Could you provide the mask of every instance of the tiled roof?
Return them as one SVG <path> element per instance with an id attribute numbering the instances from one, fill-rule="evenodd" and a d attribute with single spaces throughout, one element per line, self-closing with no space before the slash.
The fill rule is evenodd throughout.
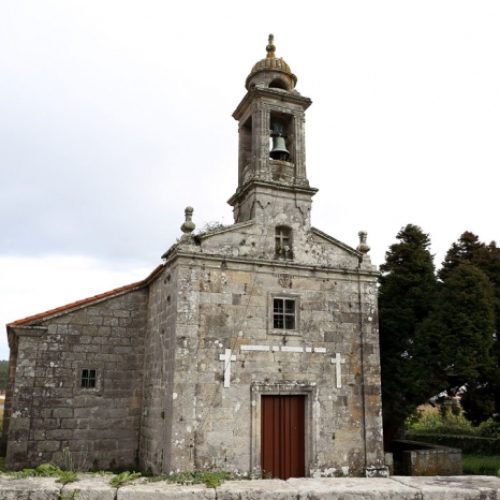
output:
<path id="1" fill-rule="evenodd" d="M 83 299 L 34 315 L 23 318 L 7 324 L 7 327 L 12 327 L 26 325 L 36 321 L 42 320 L 48 317 L 64 312 L 68 312 L 73 309 L 99 301 L 102 299 L 110 298 L 114 296 L 146 286 L 154 280 L 161 272 L 164 266 L 162 263 L 147 277 L 143 280 L 136 282 L 99 294 Z"/>

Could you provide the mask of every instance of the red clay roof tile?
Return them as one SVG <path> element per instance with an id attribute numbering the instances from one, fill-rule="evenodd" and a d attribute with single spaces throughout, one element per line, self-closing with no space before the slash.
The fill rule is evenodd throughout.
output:
<path id="1" fill-rule="evenodd" d="M 160 273 L 164 266 L 162 263 L 147 277 L 143 280 L 136 282 L 99 294 L 83 299 L 40 313 L 23 318 L 7 324 L 7 327 L 12 327 L 26 325 L 32 322 L 46 318 L 58 313 L 68 311 L 68 312 L 72 309 L 106 298 L 114 296 L 130 290 L 137 289 L 146 286 L 156 278 Z"/>

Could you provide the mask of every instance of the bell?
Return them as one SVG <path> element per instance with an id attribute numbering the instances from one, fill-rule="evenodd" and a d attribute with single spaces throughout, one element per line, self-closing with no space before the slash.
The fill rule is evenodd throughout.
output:
<path id="1" fill-rule="evenodd" d="M 273 146 L 270 152 L 270 158 L 277 160 L 288 160 L 289 156 L 289 152 L 286 148 L 285 138 L 282 136 L 272 136 Z"/>
<path id="2" fill-rule="evenodd" d="M 288 161 L 290 154 L 286 147 L 286 137 L 283 125 L 277 122 L 272 124 L 272 131 L 271 135 L 272 139 L 272 148 L 270 152 L 270 158 L 277 160 L 281 160 Z"/>

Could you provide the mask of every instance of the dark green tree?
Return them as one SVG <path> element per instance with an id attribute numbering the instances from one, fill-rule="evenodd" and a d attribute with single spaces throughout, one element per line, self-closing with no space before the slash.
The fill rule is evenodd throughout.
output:
<path id="1" fill-rule="evenodd" d="M 438 388 L 454 391 L 465 384 L 476 384 L 491 375 L 494 364 L 493 354 L 494 314 L 493 287 L 485 274 L 475 266 L 470 264 L 460 264 L 450 271 L 442 284 L 436 306 L 430 316 L 420 325 L 417 350 L 419 357 L 426 359 L 431 373 Z"/>
<path id="2" fill-rule="evenodd" d="M 451 271 L 461 264 L 470 264 L 477 265 L 481 270 L 482 266 L 481 263 L 485 263 L 487 260 L 487 252 L 485 243 L 480 242 L 478 236 L 469 231 L 465 231 L 460 237 L 457 242 L 454 242 L 448 251 L 440 269 L 438 273 L 439 278 L 444 281 Z"/>
<path id="3" fill-rule="evenodd" d="M 482 422 L 495 415 L 495 389 L 492 385 L 491 378 L 473 383 L 468 383 L 466 392 L 462 395 L 461 402 L 463 408 L 466 416 L 474 425 L 478 425 Z"/>
<path id="4" fill-rule="evenodd" d="M 484 272 L 493 288 L 493 297 L 495 329 L 492 351 L 493 355 L 493 367 L 476 382 L 468 382 L 467 387 L 467 392 L 461 401 L 468 418 L 476 424 L 492 416 L 498 417 L 500 413 L 500 371 L 499 367 L 500 355 L 500 250 L 494 241 L 487 245 L 479 241 L 478 237 L 472 233 L 467 231 L 462 234 L 457 242 L 453 243 L 447 254 L 439 275 L 441 279 L 445 281 L 451 272 L 461 264 L 470 264 Z"/>
<path id="5" fill-rule="evenodd" d="M 386 255 L 386 261 L 381 267 L 379 295 L 379 311 L 384 432 L 386 448 L 390 448 L 393 439 L 400 436 L 404 430 L 404 420 L 430 395 L 423 360 L 418 358 L 415 348 L 419 343 L 417 337 L 419 325 L 427 318 L 434 305 L 437 294 L 437 284 L 432 256 L 429 250 L 430 238 L 418 226 L 409 224 L 397 234 L 398 242 L 392 245 Z"/>

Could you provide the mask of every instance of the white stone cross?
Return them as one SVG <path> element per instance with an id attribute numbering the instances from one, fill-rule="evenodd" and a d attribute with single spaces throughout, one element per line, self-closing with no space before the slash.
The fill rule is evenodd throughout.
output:
<path id="1" fill-rule="evenodd" d="M 225 353 L 224 354 L 220 354 L 219 359 L 224 362 L 224 387 L 230 387 L 230 379 L 231 365 L 231 361 L 235 361 L 236 360 L 236 356 L 235 355 L 231 355 L 231 349 L 225 349 Z"/>
<path id="2" fill-rule="evenodd" d="M 335 358 L 331 358 L 331 362 L 332 364 L 336 364 L 336 385 L 337 389 L 342 387 L 341 378 L 341 364 L 345 363 L 345 359 L 342 359 L 340 353 L 336 353 L 336 354 Z"/>

